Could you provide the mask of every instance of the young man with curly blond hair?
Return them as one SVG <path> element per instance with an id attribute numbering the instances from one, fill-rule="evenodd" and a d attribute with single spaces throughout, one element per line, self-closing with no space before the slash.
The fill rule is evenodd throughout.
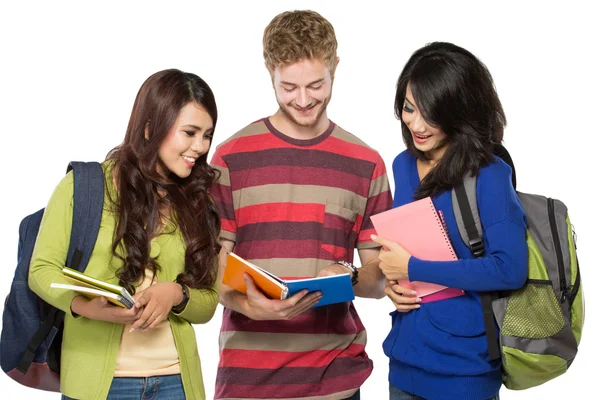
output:
<path id="1" fill-rule="evenodd" d="M 291 278 L 353 273 L 356 296 L 383 298 L 384 277 L 378 267 L 378 245 L 369 238 L 374 230 L 369 216 L 390 209 L 392 201 L 385 166 L 379 154 L 363 142 L 328 119 L 327 110 L 338 60 L 336 36 L 332 25 L 315 11 L 291 11 L 277 15 L 265 29 L 263 41 L 265 64 L 270 74 L 279 108 L 275 114 L 250 124 L 217 147 L 211 163 L 222 172 L 212 191 L 222 218 L 221 243 L 221 268 L 225 262 L 227 252 L 231 251 L 280 277 Z M 246 277 L 247 296 L 221 284 L 220 299 L 225 308 L 220 337 L 220 360 L 217 376 L 215 399 L 304 399 L 319 400 L 360 399 L 359 388 L 372 371 L 372 362 L 365 352 L 366 332 L 352 302 L 311 308 L 319 299 L 320 293 L 300 293 L 286 300 L 269 300 L 255 286 L 251 278 Z M 357 269 L 352 264 L 356 247 L 362 267 Z"/>

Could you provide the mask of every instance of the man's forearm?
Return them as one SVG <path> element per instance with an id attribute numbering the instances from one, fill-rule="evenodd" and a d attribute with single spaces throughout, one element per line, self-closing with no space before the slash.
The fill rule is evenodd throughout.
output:
<path id="1" fill-rule="evenodd" d="M 383 277 L 377 263 L 371 263 L 359 268 L 358 282 L 354 288 L 355 295 L 359 297 L 372 298 L 380 299 L 385 296 L 384 290 L 385 286 L 385 277 Z"/>
<path id="2" fill-rule="evenodd" d="M 374 298 L 379 299 L 385 296 L 384 290 L 385 286 L 385 278 L 378 266 L 379 262 L 378 258 L 375 259 L 364 265 L 358 269 L 358 282 L 354 288 L 355 295 L 359 297 Z"/>
<path id="3" fill-rule="evenodd" d="M 225 307 L 242 314 L 250 318 L 249 312 L 250 312 L 247 306 L 247 296 L 237 291 L 227 287 L 221 285 L 219 289 L 219 302 Z"/>

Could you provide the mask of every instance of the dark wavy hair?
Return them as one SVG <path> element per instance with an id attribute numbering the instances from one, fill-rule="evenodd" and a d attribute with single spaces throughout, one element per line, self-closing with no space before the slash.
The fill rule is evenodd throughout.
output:
<path id="1" fill-rule="evenodd" d="M 174 69 L 156 72 L 144 82 L 137 94 L 123 143 L 107 154 L 107 160 L 114 160 L 115 180 L 117 191 L 117 199 L 111 199 L 118 213 L 117 223 L 112 249 L 114 255 L 124 261 L 124 265 L 117 272 L 121 285 L 134 292 L 134 286 L 144 275 L 145 268 L 151 268 L 154 275 L 160 267 L 155 259 L 150 257 L 150 247 L 152 238 L 159 234 L 164 219 L 172 219 L 181 230 L 186 246 L 184 271 L 178 275 L 176 280 L 192 288 L 211 288 L 216 280 L 218 264 L 220 219 L 215 205 L 208 192 L 209 188 L 218 177 L 218 172 L 207 163 L 207 152 L 197 160 L 189 176 L 183 179 L 172 173 L 165 177 L 159 173 L 159 148 L 177 119 L 182 108 L 193 101 L 209 113 L 215 128 L 217 121 L 217 110 L 214 95 L 204 80 L 193 74 Z"/>
<path id="2" fill-rule="evenodd" d="M 404 142 L 409 152 L 421 160 L 427 160 L 427 155 L 415 147 L 410 130 L 402 120 L 401 116 L 407 89 L 409 85 L 419 111 L 428 124 L 441 130 L 447 135 L 448 147 L 441 160 L 422 181 L 415 195 L 415 199 L 433 196 L 451 188 L 460 182 L 467 173 L 475 174 L 483 166 L 492 162 L 495 147 L 501 143 L 506 122 L 506 118 L 490 73 L 484 64 L 468 51 L 451 43 L 433 42 L 414 52 L 403 69 L 397 83 L 395 102 L 395 116 L 402 121 L 402 133 Z"/>

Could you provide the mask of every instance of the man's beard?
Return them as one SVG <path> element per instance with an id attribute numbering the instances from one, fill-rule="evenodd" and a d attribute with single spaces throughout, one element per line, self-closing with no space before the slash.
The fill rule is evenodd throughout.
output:
<path id="1" fill-rule="evenodd" d="M 315 126 L 319 121 L 326 109 L 330 99 L 328 96 L 324 101 L 325 102 L 320 102 L 314 105 L 312 108 L 321 106 L 315 118 L 314 119 L 302 121 L 297 119 L 286 107 L 294 107 L 290 105 L 285 106 L 280 103 L 279 104 L 280 109 L 283 114 L 293 123 L 299 126 L 306 127 L 310 128 Z"/>

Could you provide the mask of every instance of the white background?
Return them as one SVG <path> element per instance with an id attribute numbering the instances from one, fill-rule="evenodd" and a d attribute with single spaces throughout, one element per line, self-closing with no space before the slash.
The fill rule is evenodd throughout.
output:
<path id="1" fill-rule="evenodd" d="M 207 81 L 215 93 L 219 109 L 215 146 L 250 122 L 276 112 L 276 103 L 262 57 L 262 30 L 277 13 L 290 9 L 315 9 L 332 22 L 337 34 L 340 57 L 329 114 L 330 118 L 380 151 L 389 169 L 396 154 L 403 150 L 399 122 L 394 118 L 393 105 L 396 79 L 411 53 L 431 40 L 450 41 L 474 52 L 491 70 L 508 119 L 505 142 L 516 164 L 519 190 L 559 198 L 567 204 L 578 236 L 579 256 L 586 296 L 587 317 L 579 354 L 568 373 L 538 388 L 521 392 L 501 391 L 502 399 L 534 399 L 597 398 L 596 373 L 599 355 L 597 350 L 599 294 L 595 288 L 598 283 L 598 206 L 592 194 L 597 184 L 598 90 L 598 15 L 585 1 L 549 2 L 485 3 L 406 1 L 389 2 L 362 1 L 358 7 L 347 2 L 304 1 L 250 2 L 213 1 L 210 6 L 199 2 L 106 1 L 105 2 L 67 2 L 3 1 L 0 10 L 0 110 L 2 187 L 0 196 L 2 221 L 1 237 L 0 298 L 8 292 L 16 260 L 18 223 L 24 216 L 44 206 L 70 160 L 103 160 L 107 152 L 122 140 L 136 93 L 148 75 L 168 67 L 196 73 Z M 367 350 L 376 367 L 362 388 L 362 399 L 387 399 L 387 360 L 380 347 L 389 329 L 390 302 L 358 299 L 355 303 L 369 334 Z M 196 328 L 208 398 L 212 398 L 218 357 L 217 340 L 222 310 L 220 306 L 212 321 Z M 24 388 L 0 374 L 1 398 L 52 399 L 59 395 Z"/>

